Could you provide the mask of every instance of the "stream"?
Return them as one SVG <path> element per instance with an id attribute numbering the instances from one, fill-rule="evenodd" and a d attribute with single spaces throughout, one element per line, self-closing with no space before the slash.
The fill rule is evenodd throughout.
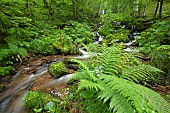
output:
<path id="1" fill-rule="evenodd" d="M 30 70 L 36 68 L 33 66 L 25 67 L 21 67 L 18 72 L 14 75 L 11 81 L 7 86 L 6 90 L 0 94 L 0 113 L 26 113 L 26 111 L 24 109 L 24 105 L 23 100 L 25 93 L 26 93 L 31 89 L 34 84 L 34 81 L 45 75 L 48 75 L 49 77 L 48 66 L 51 64 L 47 64 L 39 66 L 38 65 L 38 69 L 36 69 L 36 71 L 29 74 L 28 73 L 24 73 L 25 70 Z M 66 84 L 69 80 L 73 74 L 71 73 L 66 75 L 65 75 L 57 79 L 52 79 L 42 84 L 38 87 L 36 87 L 36 90 L 39 90 L 51 87 L 52 86 L 58 87 L 59 86 L 62 84 Z M 89 58 L 94 55 L 96 54 L 92 53 L 89 53 L 85 51 L 81 48 L 79 48 L 79 50 L 82 55 L 78 56 L 70 56 L 66 58 L 80 59 L 80 60 Z M 126 47 L 125 51 L 130 52 L 137 52 L 139 51 L 135 49 L 131 49 L 131 44 L 136 41 L 135 38 L 136 40 L 137 33 L 135 34 L 136 33 L 132 34 L 132 35 L 134 39 L 129 41 L 128 43 L 125 43 Z M 99 31 L 102 26 L 102 22 L 99 23 L 98 31 L 94 31 L 94 36 L 98 38 L 97 39 L 94 43 L 94 44 L 98 44 L 105 38 L 99 34 Z M 58 93 L 53 90 L 51 90 L 50 93 L 52 94 L 56 94 Z M 106 13 L 105 12 L 103 9 L 102 14 Z M 125 25 L 123 25 L 121 26 L 125 28 Z M 57 61 L 56 59 L 55 61 Z"/>

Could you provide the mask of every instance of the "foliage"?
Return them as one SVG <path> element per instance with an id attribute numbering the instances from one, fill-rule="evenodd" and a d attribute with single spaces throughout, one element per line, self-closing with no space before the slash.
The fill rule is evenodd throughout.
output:
<path id="1" fill-rule="evenodd" d="M 87 112 L 91 112 L 95 113 L 103 111 L 107 113 L 111 112 L 118 113 L 131 113 L 135 112 L 140 113 L 148 113 L 150 112 L 165 113 L 169 112 L 170 106 L 160 95 L 153 91 L 137 83 L 144 81 L 144 78 L 152 78 L 156 74 L 160 73 L 160 70 L 151 66 L 146 65 L 142 64 L 132 56 L 126 53 L 124 53 L 119 49 L 115 47 L 110 47 L 112 48 L 107 48 L 103 50 L 101 55 L 94 60 L 95 64 L 91 64 L 91 66 L 87 66 L 87 65 L 80 61 L 79 61 L 83 69 L 79 72 L 73 76 L 73 79 L 79 79 L 80 81 L 78 85 L 78 93 L 87 92 L 87 94 L 94 96 L 89 96 L 84 97 L 87 104 L 84 105 L 84 107 Z M 83 75 L 83 78 L 78 77 Z M 156 101 L 159 100 L 159 103 Z"/>
<path id="2" fill-rule="evenodd" d="M 59 100 L 58 99 L 51 96 L 49 94 L 43 93 L 39 91 L 30 91 L 25 95 L 24 99 L 24 103 L 26 108 L 34 110 L 32 109 L 35 109 L 44 108 L 46 104 L 50 103 L 48 102 L 52 102 L 57 103 L 61 101 Z"/>
<path id="3" fill-rule="evenodd" d="M 17 55 L 21 55 L 23 58 L 27 56 L 27 50 L 25 48 L 19 47 L 13 44 L 9 43 L 8 45 L 8 49 L 0 49 L 0 61 L 5 60 L 7 58 L 12 57 L 16 58 L 17 56 L 19 57 L 21 57 Z"/>
<path id="4" fill-rule="evenodd" d="M 129 32 L 130 34 L 129 30 L 128 30 L 121 29 L 116 32 L 117 33 L 107 35 L 106 38 L 107 42 L 110 43 L 115 41 L 124 42 L 128 42 L 129 38 L 128 37 Z"/>
<path id="5" fill-rule="evenodd" d="M 22 62 L 22 59 L 20 58 L 25 58 L 27 55 L 27 50 L 25 48 L 19 47 L 10 43 L 8 45 L 8 49 L 0 49 L 0 65 L 3 67 L 0 67 L 0 75 L 5 76 L 3 75 L 9 74 L 15 69 L 11 66 L 9 65 L 13 64 L 14 61 L 18 61 Z"/>
<path id="6" fill-rule="evenodd" d="M 164 21 L 159 21 L 156 23 L 150 28 L 149 28 L 143 32 L 141 34 L 141 38 L 140 36 L 137 40 L 139 44 L 139 46 L 143 47 L 141 48 L 141 52 L 148 54 L 149 53 L 153 50 L 160 46 L 161 45 L 165 45 L 170 43 L 169 34 L 170 36 L 169 31 L 170 27 L 169 22 L 170 24 L 170 19 L 168 19 Z"/>
<path id="7" fill-rule="evenodd" d="M 55 103 L 50 101 L 51 102 L 49 102 L 45 105 L 44 110 L 46 110 L 48 112 L 52 113 L 56 113 L 58 111 L 56 107 L 56 104 Z M 39 108 L 39 109 L 34 108 L 34 110 L 36 113 L 41 112 L 42 112 L 43 108 Z"/>
<path id="8" fill-rule="evenodd" d="M 91 28 L 85 23 L 79 23 L 75 21 L 68 21 L 67 24 L 67 26 L 63 29 L 66 34 L 70 36 L 70 37 L 74 42 L 75 43 L 82 44 L 80 43 L 87 44 L 89 43 L 92 42 L 93 34 Z"/>
<path id="9" fill-rule="evenodd" d="M 119 22 L 123 20 L 117 19 L 116 20 L 115 15 L 108 11 L 107 10 L 107 14 L 106 14 L 101 17 L 104 22 L 103 21 L 103 26 L 101 27 L 99 31 L 100 31 L 100 34 L 105 36 L 106 37 L 105 39 L 107 43 L 113 43 L 115 41 L 123 42 L 127 42 L 129 40 L 128 37 L 128 36 L 130 32 L 129 30 L 125 30 L 124 27 L 123 29 L 121 24 L 123 23 Z"/>
<path id="10" fill-rule="evenodd" d="M 159 68 L 165 72 L 167 73 L 161 76 L 163 77 L 158 78 L 159 81 L 156 82 L 163 84 L 166 84 L 164 85 L 169 84 L 170 78 L 170 45 L 162 45 L 158 47 L 149 54 L 149 55 L 152 59 L 151 63 L 150 64 L 154 66 Z"/>
<path id="11" fill-rule="evenodd" d="M 68 69 L 66 67 L 63 63 L 64 62 L 59 61 L 59 62 L 51 64 L 49 67 L 49 71 L 54 78 L 58 78 L 62 76 L 63 76 L 63 75 L 68 73 Z"/>
<path id="12" fill-rule="evenodd" d="M 46 28 L 43 36 L 30 42 L 31 47 L 28 48 L 28 50 L 34 53 L 38 54 L 61 54 L 65 55 L 70 54 L 76 54 L 78 51 L 77 45 L 80 44 L 84 43 L 88 43 L 92 42 L 92 39 L 93 35 L 91 31 L 91 28 L 86 24 L 85 23 L 83 24 L 73 21 L 69 21 L 63 29 L 63 30 L 58 29 L 55 27 L 50 28 L 46 30 Z"/>
<path id="13" fill-rule="evenodd" d="M 7 67 L 0 67 L 0 76 L 4 76 L 5 75 L 10 74 L 11 70 L 13 70 L 13 67 L 9 66 L 5 66 Z"/>
<path id="14" fill-rule="evenodd" d="M 162 75 L 162 77 L 158 79 L 160 81 L 161 79 L 161 84 L 168 84 L 170 79 L 169 77 L 170 73 L 169 71 L 170 69 L 169 55 L 170 33 L 169 28 L 170 30 L 170 19 L 166 19 L 168 20 L 159 21 L 154 24 L 151 28 L 149 28 L 141 33 L 141 35 L 138 39 L 137 37 L 137 42 L 139 43 L 140 49 L 141 52 L 151 57 L 151 65 L 152 65 L 166 72 L 166 75 Z"/>

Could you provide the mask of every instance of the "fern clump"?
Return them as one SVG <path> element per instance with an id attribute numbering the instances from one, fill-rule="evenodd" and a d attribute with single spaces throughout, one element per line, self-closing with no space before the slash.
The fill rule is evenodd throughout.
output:
<path id="1" fill-rule="evenodd" d="M 86 96 L 81 96 L 86 99 L 87 104 L 84 104 L 85 110 L 89 112 L 97 113 L 105 111 L 107 113 L 113 112 L 114 113 L 169 113 L 170 105 L 157 93 L 139 84 L 139 83 L 146 82 L 153 79 L 154 77 L 159 75 L 162 71 L 154 67 L 147 65 L 143 64 L 131 55 L 132 54 L 125 53 L 120 49 L 116 47 L 109 48 L 104 48 L 100 54 L 93 59 L 94 64 L 90 62 L 90 64 L 79 61 L 74 60 L 81 65 L 82 69 L 74 75 L 72 79 L 79 79 L 78 89 L 77 92 L 81 93 L 85 91 L 87 92 L 91 92 L 92 95 L 90 97 Z M 102 105 L 102 109 L 100 109 Z"/>

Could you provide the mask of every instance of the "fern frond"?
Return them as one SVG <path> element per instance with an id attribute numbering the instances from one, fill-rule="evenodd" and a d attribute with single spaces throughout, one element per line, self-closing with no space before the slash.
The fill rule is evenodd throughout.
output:
<path id="1" fill-rule="evenodd" d="M 113 75 L 113 73 L 118 76 L 119 74 L 120 69 L 121 71 L 122 65 L 121 67 L 122 62 L 120 54 L 121 54 L 121 52 L 118 48 L 114 47 L 114 49 L 112 46 L 112 49 L 106 49 L 102 51 L 102 53 L 99 58 L 99 64 L 100 64 L 102 68 L 101 67 L 102 73 L 110 75 Z"/>
<path id="2" fill-rule="evenodd" d="M 110 112 L 108 104 L 103 104 L 102 101 L 98 100 L 96 96 L 92 97 L 94 98 L 90 98 L 84 102 L 85 110 L 88 111 L 84 113 L 111 113 L 111 110 Z"/>
<path id="3" fill-rule="evenodd" d="M 88 76 L 89 74 L 90 79 L 93 79 L 91 80 L 96 81 L 97 80 L 97 76 L 96 78 L 95 76 L 92 72 L 91 74 L 89 67 L 82 61 L 80 61 L 75 59 L 71 59 L 71 61 L 78 63 L 86 72 Z"/>
<path id="4" fill-rule="evenodd" d="M 142 65 L 133 66 L 126 68 L 123 69 L 122 72 L 121 78 L 128 79 L 126 80 L 132 81 L 138 83 L 141 81 L 146 79 L 146 78 L 150 79 L 152 77 L 156 74 L 163 73 L 162 71 L 154 67 L 149 65 L 141 64 Z"/>
<path id="5" fill-rule="evenodd" d="M 91 81 L 83 79 L 81 80 L 80 81 L 78 86 L 78 90 L 77 91 L 84 89 L 91 90 L 96 90 L 97 91 L 105 89 L 104 88 L 102 85 L 102 84 L 95 83 Z"/>
<path id="6" fill-rule="evenodd" d="M 70 81 L 73 80 L 79 80 L 84 79 L 88 79 L 89 77 L 86 71 L 77 71 L 77 73 L 76 71 L 70 79 Z"/>
<path id="7" fill-rule="evenodd" d="M 109 104 L 110 107 L 109 107 L 112 112 L 115 113 L 134 113 L 134 110 L 132 105 L 131 107 L 131 103 L 127 101 L 127 99 L 123 97 L 121 97 L 123 96 L 119 94 L 121 93 L 114 92 L 111 88 L 107 88 L 105 89 L 99 93 L 98 99 L 99 97 L 102 101 L 103 100 L 104 103 L 108 101 L 110 101 Z"/>
<path id="8" fill-rule="evenodd" d="M 124 65 L 124 67 L 127 67 L 141 64 L 141 60 L 140 62 L 137 58 L 136 59 L 132 53 L 128 53 L 124 52 L 123 54 L 122 52 L 122 58 Z"/>
<path id="9" fill-rule="evenodd" d="M 127 103 L 131 103 L 132 108 L 135 108 L 138 113 L 142 113 L 146 110 L 149 110 L 154 112 L 163 113 L 168 113 L 170 108 L 170 106 L 160 95 L 153 91 L 145 87 L 129 81 L 124 79 L 113 76 L 107 75 L 103 75 L 99 77 L 103 80 L 104 85 L 105 83 L 107 87 L 110 88 L 110 91 L 108 92 L 112 93 L 112 97 L 110 96 L 111 94 L 107 96 L 106 93 L 109 91 L 104 89 L 103 92 L 105 92 L 105 93 L 98 96 L 102 98 L 102 99 L 106 99 L 104 101 L 108 100 L 113 98 L 114 99 L 112 100 L 110 100 L 110 109 L 114 109 L 117 108 L 117 112 L 120 109 L 122 109 L 123 111 L 124 103 L 120 103 L 123 105 L 118 105 L 113 103 L 115 102 L 113 100 L 115 100 L 116 101 L 113 96 L 115 96 L 115 94 L 118 94 L 116 98 L 124 97 L 123 98 L 127 101 L 120 100 Z M 159 103 L 158 101 L 159 99 Z"/>

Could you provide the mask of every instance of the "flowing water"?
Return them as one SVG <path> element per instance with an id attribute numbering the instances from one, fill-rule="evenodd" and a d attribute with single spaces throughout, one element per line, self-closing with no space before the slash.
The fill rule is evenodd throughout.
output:
<path id="1" fill-rule="evenodd" d="M 49 73 L 48 72 L 48 67 L 50 64 L 49 65 L 45 65 L 41 67 L 35 72 L 29 75 L 23 74 L 22 71 L 28 68 L 26 68 L 19 70 L 17 74 L 12 78 L 12 82 L 8 84 L 7 88 L 4 92 L 0 94 L 0 113 L 26 113 L 24 110 L 23 98 L 26 92 L 29 91 L 32 86 L 32 85 L 36 79 L 37 79 L 45 74 Z M 67 83 L 73 74 L 68 74 L 56 79 L 52 80 L 45 83 L 38 87 L 37 90 L 38 90 L 50 87 L 50 86 L 54 86 L 56 87 L 62 84 Z M 81 49 L 79 49 L 82 54 L 81 56 L 74 57 L 70 57 L 68 58 L 82 59 L 89 58 L 90 56 L 87 52 Z M 52 91 L 51 92 L 52 94 Z"/>
<path id="2" fill-rule="evenodd" d="M 124 51 L 129 52 L 139 52 L 138 48 L 132 48 L 131 45 L 135 42 L 136 42 L 137 37 L 141 34 L 135 31 L 131 33 L 129 37 L 130 39 L 131 40 L 127 43 L 125 43 L 126 49 L 124 49 Z M 132 30 L 136 28 L 134 27 L 136 26 L 132 25 Z M 122 26 L 122 28 L 123 28 L 123 27 Z"/>

